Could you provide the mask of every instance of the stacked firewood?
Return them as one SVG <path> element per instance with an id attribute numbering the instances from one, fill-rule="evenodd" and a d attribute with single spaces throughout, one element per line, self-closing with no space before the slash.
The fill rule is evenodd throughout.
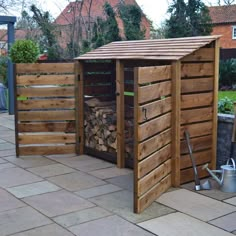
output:
<path id="1" fill-rule="evenodd" d="M 112 153 L 117 152 L 117 132 L 116 123 L 117 119 L 116 112 L 116 101 L 103 102 L 95 98 L 93 98 L 85 101 L 85 120 L 84 124 L 85 128 L 85 146 L 100 151 Z M 125 119 L 125 134 L 126 146 L 125 144 L 126 157 L 131 156 L 133 151 L 133 119 Z M 128 107 L 126 111 L 128 117 L 130 117 Z"/>

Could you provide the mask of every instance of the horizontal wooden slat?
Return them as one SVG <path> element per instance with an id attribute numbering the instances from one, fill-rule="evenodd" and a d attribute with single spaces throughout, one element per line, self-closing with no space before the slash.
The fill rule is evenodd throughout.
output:
<path id="1" fill-rule="evenodd" d="M 16 64 L 16 73 L 74 73 L 74 63 L 32 63 L 26 64 L 22 63 L 20 64 Z"/>
<path id="2" fill-rule="evenodd" d="M 22 85 L 61 85 L 68 84 L 73 85 L 75 82 L 75 76 L 73 75 L 43 75 L 37 74 L 39 75 L 20 75 L 16 76 L 16 80 L 17 86 Z"/>
<path id="3" fill-rule="evenodd" d="M 27 146 L 19 147 L 19 154 L 20 156 L 27 155 L 47 155 L 64 154 L 70 154 L 75 153 L 75 144 L 69 144 L 71 145 L 51 146 Z"/>
<path id="4" fill-rule="evenodd" d="M 182 59 L 180 60 L 184 62 L 189 61 L 187 62 L 196 61 L 214 61 L 214 48 L 202 48 L 198 50 L 187 56 Z"/>
<path id="5" fill-rule="evenodd" d="M 139 105 L 138 116 L 138 122 L 143 122 L 147 119 L 148 120 L 153 118 L 162 114 L 170 111 L 171 109 L 171 97 L 170 97 L 157 101 L 147 104 L 140 106 Z"/>
<path id="6" fill-rule="evenodd" d="M 206 136 L 194 138 L 191 138 L 190 141 L 193 153 L 194 152 L 195 152 L 210 148 L 212 147 L 212 135 L 208 135 Z M 188 151 L 186 140 L 182 140 L 180 146 L 181 154 L 185 154 L 189 152 Z"/>
<path id="7" fill-rule="evenodd" d="M 207 106 L 212 106 L 213 102 L 213 93 L 200 93 L 200 94 L 182 95 L 181 98 L 181 109 L 190 108 L 200 107 Z"/>
<path id="8" fill-rule="evenodd" d="M 31 87 L 25 88 L 17 88 L 17 96 L 34 97 L 68 97 L 66 96 L 74 97 L 75 95 L 75 90 L 74 86 L 70 86 L 72 87 L 61 87 L 43 88 L 29 88 Z"/>
<path id="9" fill-rule="evenodd" d="M 75 120 L 75 111 L 73 110 L 67 110 L 65 111 L 49 111 L 51 112 L 45 111 L 30 111 L 24 112 L 22 111 L 18 112 L 18 120 L 21 121 L 49 121 L 68 120 Z"/>
<path id="10" fill-rule="evenodd" d="M 205 151 L 195 152 L 193 155 L 197 166 L 198 165 L 203 164 L 211 162 L 212 158 L 212 150 L 203 150 Z M 190 167 L 192 167 L 192 163 L 189 154 L 184 154 L 186 155 L 181 155 L 180 162 L 180 168 L 183 169 Z"/>
<path id="11" fill-rule="evenodd" d="M 57 132 L 75 132 L 75 122 L 73 121 L 67 122 L 54 122 L 28 123 L 19 123 L 18 126 L 18 132 Z"/>
<path id="12" fill-rule="evenodd" d="M 75 134 L 53 134 L 47 133 L 49 134 L 37 134 L 33 135 L 29 134 L 21 134 L 18 136 L 18 140 L 19 144 L 62 144 L 75 143 Z"/>
<path id="13" fill-rule="evenodd" d="M 203 76 L 212 76 L 214 73 L 214 64 L 212 63 L 192 63 L 188 64 L 182 64 L 181 69 L 181 77 L 186 77 Z"/>
<path id="14" fill-rule="evenodd" d="M 213 81 L 213 77 L 209 77 L 209 78 L 190 79 L 182 79 L 181 82 L 181 93 L 190 93 L 197 92 L 212 91 L 213 89 L 213 85 L 214 85 Z"/>
<path id="15" fill-rule="evenodd" d="M 181 124 L 186 124 L 195 122 L 199 122 L 204 121 L 211 120 L 213 115 L 213 111 L 212 107 L 208 107 L 210 108 L 203 108 L 197 109 L 185 110 L 181 111 Z"/>
<path id="16" fill-rule="evenodd" d="M 161 181 L 151 189 L 148 192 L 138 199 L 138 212 L 140 212 L 147 208 L 150 204 L 154 201 L 163 193 L 171 187 L 171 175 L 168 175 Z"/>
<path id="17" fill-rule="evenodd" d="M 185 169 L 180 171 L 180 183 L 182 184 L 193 181 L 194 180 L 194 176 L 193 169 L 191 168 L 187 169 Z M 209 176 L 209 174 L 206 170 L 202 170 L 202 166 L 198 166 L 197 169 L 199 177 L 199 178 L 203 178 Z"/>
<path id="18" fill-rule="evenodd" d="M 155 84 L 150 85 L 138 88 L 138 101 L 139 103 L 143 103 L 157 99 L 159 99 L 163 96 L 169 96 L 171 93 L 171 82 L 169 81 L 165 82 L 162 82 Z"/>
<path id="19" fill-rule="evenodd" d="M 155 119 L 149 121 L 141 125 L 139 125 L 138 130 L 138 138 L 141 142 L 142 141 L 164 130 L 170 127 L 171 125 L 171 113 L 168 113 L 164 115 Z"/>
<path id="20" fill-rule="evenodd" d="M 149 155 L 157 151 L 164 146 L 170 143 L 171 139 L 171 131 L 170 129 L 163 132 L 162 133 L 155 136 L 144 142 L 139 144 L 138 147 L 138 159 L 141 160 L 148 156 Z"/>
<path id="21" fill-rule="evenodd" d="M 138 83 L 141 84 L 154 82 L 162 80 L 166 80 L 171 78 L 171 66 L 167 65 L 169 66 L 165 66 L 147 67 L 143 67 L 139 68 Z"/>
<path id="22" fill-rule="evenodd" d="M 73 109 L 75 106 L 75 99 L 68 99 L 64 98 L 66 99 L 50 99 L 32 100 L 18 101 L 17 104 L 19 110 L 23 110 L 40 109 L 51 109 L 56 108 Z"/>
<path id="23" fill-rule="evenodd" d="M 138 181 L 138 196 L 140 196 L 142 195 L 155 185 L 162 179 L 168 175 L 171 171 L 171 160 L 169 159 L 154 170 L 150 173 Z"/>
<path id="24" fill-rule="evenodd" d="M 199 123 L 193 124 L 185 125 L 181 127 L 181 131 L 180 134 L 181 139 L 184 139 L 184 131 L 187 129 L 191 137 L 201 136 L 205 135 L 212 134 L 212 129 L 213 125 L 212 121 L 210 121 L 208 122 Z"/>
<path id="25" fill-rule="evenodd" d="M 139 161 L 137 174 L 138 178 L 140 178 L 142 177 L 151 171 L 162 163 L 164 162 L 171 157 L 171 146 L 169 143 L 168 145 L 159 150 L 148 157 L 140 162 Z"/>

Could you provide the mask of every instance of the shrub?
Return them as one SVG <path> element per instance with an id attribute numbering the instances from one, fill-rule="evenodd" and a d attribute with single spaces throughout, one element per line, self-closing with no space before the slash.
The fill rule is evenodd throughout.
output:
<path id="1" fill-rule="evenodd" d="M 220 113 L 229 114 L 233 114 L 234 107 L 234 103 L 233 100 L 232 100 L 227 97 L 224 98 L 218 101 L 218 112 Z"/>
<path id="2" fill-rule="evenodd" d="M 228 86 L 232 88 L 233 84 L 236 84 L 236 59 L 228 59 L 230 60 L 222 61 L 220 63 L 220 70 L 219 77 L 220 87 L 224 86 Z"/>
<path id="3" fill-rule="evenodd" d="M 37 61 L 40 51 L 39 52 L 39 47 L 37 43 L 31 40 L 17 40 L 12 46 L 10 50 L 10 57 L 13 63 L 33 63 Z"/>
<path id="4" fill-rule="evenodd" d="M 7 86 L 7 62 L 8 60 L 7 56 L 0 56 L 0 83 L 5 84 L 3 85 Z"/>

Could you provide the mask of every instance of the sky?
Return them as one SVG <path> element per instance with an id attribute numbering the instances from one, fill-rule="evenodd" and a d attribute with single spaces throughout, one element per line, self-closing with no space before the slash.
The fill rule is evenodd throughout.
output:
<path id="1" fill-rule="evenodd" d="M 137 2 L 143 10 L 147 17 L 153 21 L 154 25 L 155 26 L 156 26 L 160 25 L 162 21 L 164 21 L 167 16 L 166 11 L 167 13 L 168 5 L 172 0 L 136 0 Z M 52 14 L 55 19 L 59 14 L 65 7 L 68 4 L 69 0 L 36 0 L 37 3 L 39 3 L 41 8 L 46 11 L 47 10 Z M 208 6 L 212 5 L 216 5 L 217 0 L 203 0 Z"/>

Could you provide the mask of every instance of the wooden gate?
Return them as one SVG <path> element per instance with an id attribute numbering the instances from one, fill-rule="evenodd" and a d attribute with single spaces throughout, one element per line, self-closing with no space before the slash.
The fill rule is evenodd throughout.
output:
<path id="1" fill-rule="evenodd" d="M 134 77 L 135 89 L 134 106 L 135 116 L 134 120 L 135 128 L 135 146 L 134 169 L 134 209 L 136 213 L 139 213 L 151 204 L 159 195 L 167 190 L 171 185 L 171 113 L 172 109 L 171 100 L 171 66 L 159 66 L 155 67 L 143 67 L 135 68 Z"/>
<path id="2" fill-rule="evenodd" d="M 75 153 L 76 142 L 75 127 L 75 63 L 41 63 L 39 64 L 16 64 L 15 69 L 15 89 L 16 95 L 15 106 L 16 152 L 17 156 L 22 155 L 45 155 L 56 154 Z"/>

